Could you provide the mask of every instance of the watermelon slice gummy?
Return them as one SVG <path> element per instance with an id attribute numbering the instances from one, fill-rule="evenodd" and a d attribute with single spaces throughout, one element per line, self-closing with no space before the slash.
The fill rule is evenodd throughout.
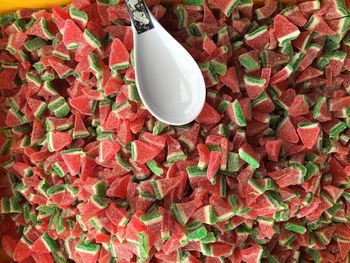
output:
<path id="1" fill-rule="evenodd" d="M 295 39 L 299 36 L 300 32 L 297 26 L 290 22 L 287 18 L 282 15 L 279 14 L 274 17 L 274 32 L 275 36 L 280 44 L 284 43 L 286 41 L 290 41 Z"/>
<path id="2" fill-rule="evenodd" d="M 124 45 L 119 38 L 115 38 L 112 43 L 111 47 L 111 51 L 109 63 L 111 70 L 116 70 L 125 68 L 129 67 L 129 53 Z"/>

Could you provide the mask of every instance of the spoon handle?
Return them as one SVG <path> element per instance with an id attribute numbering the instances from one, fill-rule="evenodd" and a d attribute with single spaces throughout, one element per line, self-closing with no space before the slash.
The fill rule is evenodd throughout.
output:
<path id="1" fill-rule="evenodd" d="M 144 1 L 145 0 L 125 0 L 131 20 L 135 30 L 136 30 L 137 34 L 140 34 L 150 30 L 154 28 L 154 26 L 148 9 Z"/>

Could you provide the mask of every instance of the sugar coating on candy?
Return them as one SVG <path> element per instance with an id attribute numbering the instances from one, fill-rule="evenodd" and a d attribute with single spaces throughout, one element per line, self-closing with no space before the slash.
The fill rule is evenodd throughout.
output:
<path id="1" fill-rule="evenodd" d="M 125 2 L 74 0 L 71 5 L 44 10 L 22 10 L 0 16 L 0 231 L 1 248 L 14 260 L 20 262 L 219 262 L 349 262 L 350 238 L 349 232 L 350 172 L 349 154 L 350 140 L 350 72 L 349 2 L 341 0 L 309 1 L 285 5 L 273 0 L 258 5 L 249 0 L 180 1 L 165 4 L 154 1 L 147 4 L 158 20 L 188 51 L 198 63 L 205 80 L 207 97 L 203 110 L 193 122 L 182 126 L 172 126 L 155 119 L 142 104 L 135 81 L 135 55 L 129 17 Z"/>

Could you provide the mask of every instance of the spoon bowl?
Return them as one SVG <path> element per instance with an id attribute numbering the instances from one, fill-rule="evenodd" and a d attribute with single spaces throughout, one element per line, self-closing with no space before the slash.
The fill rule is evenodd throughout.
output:
<path id="1" fill-rule="evenodd" d="M 200 113 L 204 105 L 205 99 L 205 85 L 203 76 L 196 62 L 188 52 L 164 29 L 148 10 L 142 0 L 128 0 L 127 4 L 133 25 L 134 34 L 135 64 L 136 82 L 139 94 L 144 104 L 151 114 L 161 121 L 173 125 L 182 125 L 193 121 Z"/>

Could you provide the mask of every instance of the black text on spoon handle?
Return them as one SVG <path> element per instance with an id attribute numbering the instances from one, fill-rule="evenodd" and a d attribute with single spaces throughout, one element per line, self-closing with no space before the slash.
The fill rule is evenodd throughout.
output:
<path id="1" fill-rule="evenodd" d="M 145 0 L 125 0 L 129 13 L 131 21 L 137 33 L 140 34 L 150 30 L 154 28 L 154 26 L 152 22 L 151 17 L 144 1 Z"/>

